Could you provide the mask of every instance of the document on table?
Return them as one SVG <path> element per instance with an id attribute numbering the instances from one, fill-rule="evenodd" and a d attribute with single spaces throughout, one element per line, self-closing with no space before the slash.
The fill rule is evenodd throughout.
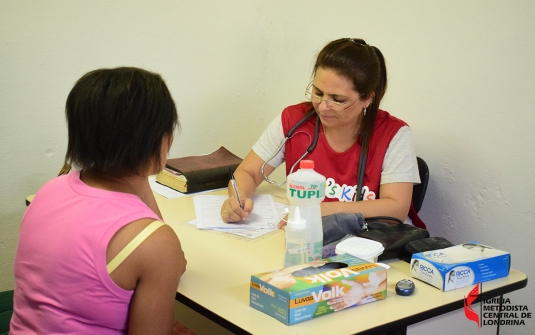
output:
<path id="1" fill-rule="evenodd" d="M 255 204 L 254 209 L 246 221 L 237 223 L 226 223 L 222 221 L 220 214 L 221 206 L 228 196 L 206 195 L 201 195 L 193 197 L 197 219 L 189 222 L 191 224 L 196 224 L 199 229 L 211 229 L 225 232 L 253 239 L 277 229 L 276 226 L 287 210 L 287 205 L 281 204 L 275 204 L 271 195 L 259 195 L 252 197 Z"/>
<path id="2" fill-rule="evenodd" d="M 201 195 L 193 197 L 197 221 L 197 227 L 200 229 L 212 229 L 216 228 L 233 229 L 271 229 L 275 228 L 278 221 L 277 211 L 275 207 L 274 202 L 271 195 L 258 195 L 253 197 L 254 205 L 254 209 L 245 221 L 230 224 L 222 221 L 220 213 L 222 204 L 229 197 L 224 195 Z"/>

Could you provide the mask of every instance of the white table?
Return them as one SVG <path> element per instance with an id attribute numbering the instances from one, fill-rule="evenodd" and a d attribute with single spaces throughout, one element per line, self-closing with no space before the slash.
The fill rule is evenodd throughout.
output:
<path id="1" fill-rule="evenodd" d="M 192 196 L 173 199 L 167 199 L 155 194 L 156 198 L 164 219 L 175 231 L 179 237 L 188 262 L 186 271 L 181 280 L 177 291 L 178 311 L 175 316 L 178 321 L 189 327 L 197 333 L 214 334 L 214 327 L 219 327 L 216 333 L 259 334 L 373 334 L 389 332 L 404 333 L 407 326 L 463 307 L 463 299 L 473 287 L 468 287 L 447 292 L 443 292 L 415 279 L 416 291 L 412 296 L 405 297 L 395 294 L 395 285 L 397 281 L 410 277 L 408 263 L 400 260 L 386 261 L 392 267 L 388 270 L 387 287 L 388 292 L 385 300 L 359 306 L 293 325 L 287 326 L 271 317 L 249 306 L 250 275 L 281 268 L 283 260 L 284 232 L 280 230 L 252 240 L 225 233 L 213 231 L 198 230 L 195 226 L 185 223 L 195 218 Z M 527 275 L 511 268 L 510 276 L 483 283 L 483 290 L 485 297 L 502 295 L 509 292 L 520 289 L 527 285 Z M 262 183 L 256 193 L 272 194 L 275 201 L 287 203 L 284 189 Z M 226 194 L 226 190 L 220 190 L 213 194 Z"/>

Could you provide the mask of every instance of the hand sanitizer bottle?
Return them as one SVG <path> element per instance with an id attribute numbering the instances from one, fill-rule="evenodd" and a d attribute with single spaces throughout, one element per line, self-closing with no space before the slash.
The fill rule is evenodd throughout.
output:
<path id="1" fill-rule="evenodd" d="M 285 229 L 286 239 L 285 243 L 284 268 L 296 265 L 303 264 L 308 262 L 307 241 L 307 233 L 306 220 L 301 218 L 299 207 L 296 207 L 294 215 L 292 219 L 289 219 Z"/>

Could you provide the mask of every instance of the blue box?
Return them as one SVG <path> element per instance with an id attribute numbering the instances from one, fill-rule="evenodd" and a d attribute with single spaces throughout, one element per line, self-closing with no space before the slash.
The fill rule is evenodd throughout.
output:
<path id="1" fill-rule="evenodd" d="M 442 249 L 413 254 L 410 264 L 410 270 L 411 276 L 438 288 L 444 291 L 448 291 L 507 276 L 509 273 L 511 260 L 510 253 L 496 249 L 478 242 L 471 242 Z"/>
<path id="2" fill-rule="evenodd" d="M 266 272 L 251 276 L 250 289 L 250 306 L 271 316 L 288 325 L 297 323 L 352 307 L 376 301 L 385 299 L 387 294 L 386 283 L 387 270 L 386 268 L 348 254 L 343 254 L 279 270 Z"/>

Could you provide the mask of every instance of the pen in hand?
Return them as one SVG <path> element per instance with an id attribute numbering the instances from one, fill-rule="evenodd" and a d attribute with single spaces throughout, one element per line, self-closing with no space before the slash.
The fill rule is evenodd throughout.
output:
<path id="1" fill-rule="evenodd" d="M 230 167 L 229 170 L 229 174 L 230 180 L 232 184 L 237 200 L 239 203 L 240 208 L 243 209 L 243 205 L 239 194 L 237 184 L 232 171 Z"/>

